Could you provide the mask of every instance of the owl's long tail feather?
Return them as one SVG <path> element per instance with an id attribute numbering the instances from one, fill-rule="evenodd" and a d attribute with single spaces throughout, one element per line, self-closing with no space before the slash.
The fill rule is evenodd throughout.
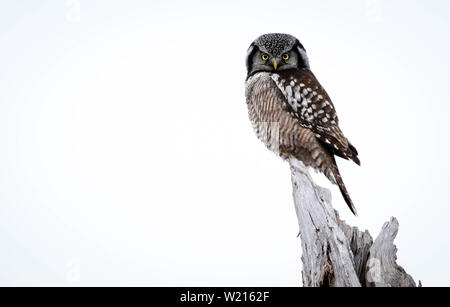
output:
<path id="1" fill-rule="evenodd" d="M 337 184 L 344 199 L 352 213 L 356 216 L 357 214 L 356 208 L 353 203 L 348 192 L 341 176 L 335 160 L 333 156 L 332 158 L 333 162 L 333 169 L 332 171 Z"/>

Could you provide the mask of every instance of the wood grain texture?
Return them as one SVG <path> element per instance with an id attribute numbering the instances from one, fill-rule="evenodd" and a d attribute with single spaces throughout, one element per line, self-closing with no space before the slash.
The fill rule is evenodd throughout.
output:
<path id="1" fill-rule="evenodd" d="M 397 249 L 393 242 L 398 232 L 399 224 L 396 218 L 392 217 L 389 222 L 384 224 L 381 232 L 373 244 L 370 249 L 370 255 L 367 262 L 367 275 L 368 279 L 365 286 L 372 287 L 417 287 L 412 277 L 400 266 L 396 263 L 397 257 L 396 255 Z"/>
<path id="2" fill-rule="evenodd" d="M 396 248 L 393 242 L 398 231 L 399 224 L 395 218 L 386 223 L 377 239 L 374 242 L 368 231 L 361 232 L 358 228 L 350 226 L 340 219 L 338 213 L 332 208 L 330 191 L 315 184 L 310 176 L 307 168 L 298 160 L 291 157 L 290 162 L 294 203 L 299 225 L 302 250 L 302 259 L 303 267 L 302 274 L 303 286 L 310 287 L 415 287 L 416 285 L 412 277 L 406 273 L 404 269 L 396 263 Z"/>

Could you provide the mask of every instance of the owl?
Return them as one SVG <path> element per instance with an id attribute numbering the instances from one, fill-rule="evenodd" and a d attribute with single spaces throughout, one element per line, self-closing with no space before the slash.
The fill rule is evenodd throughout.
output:
<path id="1" fill-rule="evenodd" d="M 303 162 L 304 165 L 322 173 L 334 184 L 338 185 L 341 193 L 352 213 L 356 215 L 356 210 L 343 181 L 334 156 L 353 161 L 360 166 L 357 149 L 349 142 L 339 127 L 339 122 L 334 105 L 326 92 L 310 69 L 308 57 L 305 49 L 298 39 L 291 35 L 274 33 L 260 36 L 249 47 L 246 57 L 247 74 L 245 95 L 250 120 L 258 138 L 271 150 L 284 159 L 294 158 Z"/>

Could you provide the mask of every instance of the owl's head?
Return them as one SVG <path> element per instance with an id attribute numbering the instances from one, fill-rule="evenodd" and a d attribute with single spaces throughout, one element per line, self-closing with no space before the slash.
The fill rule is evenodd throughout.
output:
<path id="1" fill-rule="evenodd" d="M 264 71 L 269 72 L 282 71 L 292 69 L 300 69 L 305 68 L 309 69 L 309 63 L 305 48 L 303 46 L 298 39 L 293 36 L 288 34 L 273 33 L 262 35 L 252 42 L 247 52 L 246 64 L 248 76 L 256 72 Z"/>

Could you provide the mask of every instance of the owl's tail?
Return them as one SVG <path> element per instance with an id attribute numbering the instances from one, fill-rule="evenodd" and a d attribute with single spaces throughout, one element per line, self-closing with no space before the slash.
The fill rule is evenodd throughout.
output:
<path id="1" fill-rule="evenodd" d="M 357 212 L 348 192 L 341 176 L 335 160 L 333 156 L 332 159 L 333 165 L 332 170 L 333 176 L 335 180 L 336 185 L 337 184 L 344 199 L 352 213 L 356 216 Z"/>

